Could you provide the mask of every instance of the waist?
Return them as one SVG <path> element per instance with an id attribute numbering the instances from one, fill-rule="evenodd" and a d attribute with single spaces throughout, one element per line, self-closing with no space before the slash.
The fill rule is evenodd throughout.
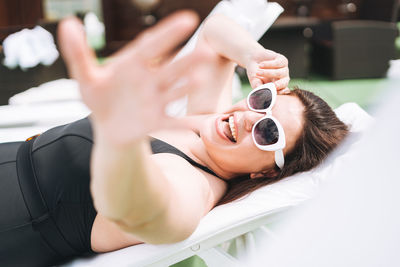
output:
<path id="1" fill-rule="evenodd" d="M 30 216 L 33 230 L 38 231 L 44 240 L 63 258 L 68 257 L 72 255 L 76 255 L 77 253 L 66 241 L 56 224 L 51 211 L 47 205 L 43 196 L 36 177 L 35 169 L 33 165 L 31 152 L 34 139 L 23 143 L 20 146 L 17 153 L 16 163 L 17 169 L 17 175 L 20 186 L 20 188 L 24 198 L 25 204 Z"/>

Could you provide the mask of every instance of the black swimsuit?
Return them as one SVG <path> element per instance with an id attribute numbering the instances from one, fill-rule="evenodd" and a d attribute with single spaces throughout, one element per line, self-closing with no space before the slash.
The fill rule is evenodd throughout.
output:
<path id="1" fill-rule="evenodd" d="M 90 158 L 93 142 L 90 122 L 87 118 L 73 123 L 51 129 L 31 141 L 0 144 L 0 266 L 47 266 L 59 264 L 74 257 L 95 254 L 91 249 L 91 229 L 97 213 L 94 207 L 89 188 L 90 180 Z M 153 139 L 150 144 L 154 153 L 171 153 L 182 157 L 195 166 L 215 175 L 211 170 L 195 162 L 181 151 L 161 140 Z"/>

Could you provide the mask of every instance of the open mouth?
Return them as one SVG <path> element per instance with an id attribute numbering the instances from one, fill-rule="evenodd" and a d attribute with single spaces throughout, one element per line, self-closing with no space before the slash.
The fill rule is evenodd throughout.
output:
<path id="1" fill-rule="evenodd" d="M 235 143 L 237 142 L 237 132 L 235 126 L 234 119 L 233 115 L 229 115 L 229 116 L 222 120 L 223 124 L 223 132 L 226 137 L 231 141 Z"/>

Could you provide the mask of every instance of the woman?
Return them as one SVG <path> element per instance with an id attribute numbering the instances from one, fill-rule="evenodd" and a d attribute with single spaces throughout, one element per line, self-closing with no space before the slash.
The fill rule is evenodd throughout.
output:
<path id="1" fill-rule="evenodd" d="M 2 144 L 0 156 L 2 201 L 0 209 L 0 261 L 3 266 L 39 266 L 56 264 L 75 256 L 109 251 L 144 242 L 155 243 L 170 243 L 185 239 L 193 232 L 202 217 L 219 203 L 226 203 L 246 194 L 261 186 L 297 172 L 307 170 L 318 164 L 346 135 L 347 129 L 322 100 L 310 93 L 298 89 L 291 92 L 287 89 L 289 80 L 287 60 L 281 55 L 265 49 L 256 42 L 241 28 L 224 16 L 214 16 L 205 23 L 195 50 L 191 55 L 171 63 L 176 46 L 186 39 L 196 25 L 196 18 L 191 12 L 182 12 L 168 18 L 139 37 L 102 66 L 96 65 L 93 52 L 88 49 L 79 23 L 73 19 L 65 20 L 60 27 L 60 45 L 71 75 L 79 81 L 83 100 L 92 111 L 91 118 L 52 129 L 28 142 Z M 253 88 L 268 82 L 275 82 L 267 85 L 272 102 L 264 107 L 257 107 L 250 97 L 248 104 L 242 101 L 231 107 L 231 82 L 235 63 L 245 67 Z M 188 93 L 188 117 L 170 119 L 164 112 L 166 104 Z M 262 144 L 259 134 L 268 139 L 273 135 L 277 141 L 273 144 Z M 275 130 L 268 124 L 264 132 L 253 134 L 253 129 L 259 130 L 262 122 L 272 123 Z M 278 94 L 275 98 L 275 86 Z"/>

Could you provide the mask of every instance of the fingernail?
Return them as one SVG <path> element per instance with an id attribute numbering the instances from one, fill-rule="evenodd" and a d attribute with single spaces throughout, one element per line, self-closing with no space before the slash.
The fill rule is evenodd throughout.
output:
<path id="1" fill-rule="evenodd" d="M 257 73 L 255 74 L 259 75 L 263 75 L 263 71 L 257 71 Z"/>

